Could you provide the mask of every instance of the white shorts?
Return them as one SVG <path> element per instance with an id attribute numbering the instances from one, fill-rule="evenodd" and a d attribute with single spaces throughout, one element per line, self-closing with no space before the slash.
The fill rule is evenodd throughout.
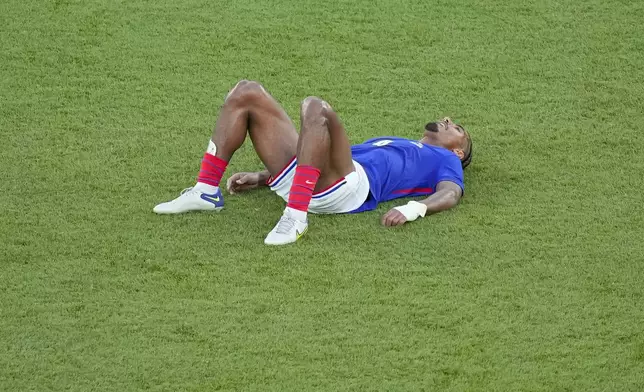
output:
<path id="1" fill-rule="evenodd" d="M 319 214 L 327 214 L 344 213 L 352 211 L 361 206 L 367 198 L 370 190 L 367 176 L 362 166 L 354 160 L 355 170 L 325 189 L 313 194 L 309 207 L 309 212 Z M 297 163 L 296 158 L 293 158 L 289 163 L 279 174 L 274 177 L 270 177 L 266 184 L 278 195 L 288 202 L 289 193 L 293 180 Z"/>

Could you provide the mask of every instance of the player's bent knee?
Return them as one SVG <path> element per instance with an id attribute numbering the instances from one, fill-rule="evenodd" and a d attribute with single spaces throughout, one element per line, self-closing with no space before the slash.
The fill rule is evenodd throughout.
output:
<path id="1" fill-rule="evenodd" d="M 225 104 L 239 106 L 255 104 L 258 100 L 264 99 L 267 95 L 266 91 L 262 85 L 256 81 L 242 80 L 235 85 L 235 86 L 226 97 Z"/>
<path id="2" fill-rule="evenodd" d="M 234 85 L 232 89 L 230 90 L 226 96 L 226 100 L 237 92 L 238 89 L 250 82 L 247 80 L 242 79 Z"/>
<path id="3" fill-rule="evenodd" d="M 301 108 L 301 113 L 302 117 L 306 118 L 317 117 L 326 117 L 327 113 L 332 110 L 329 104 L 321 98 L 313 96 L 309 96 L 302 101 Z"/>
<path id="4" fill-rule="evenodd" d="M 239 80 L 233 88 L 232 90 L 234 90 L 239 87 L 241 87 L 251 82 L 250 80 L 242 79 L 240 80 Z"/>

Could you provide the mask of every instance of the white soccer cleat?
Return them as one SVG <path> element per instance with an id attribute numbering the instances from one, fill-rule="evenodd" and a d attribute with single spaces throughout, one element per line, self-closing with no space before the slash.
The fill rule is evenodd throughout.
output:
<path id="1" fill-rule="evenodd" d="M 153 211 L 158 214 L 178 214 L 193 211 L 220 211 L 224 205 L 223 195 L 219 189 L 213 194 L 207 194 L 193 188 L 187 188 L 182 191 L 180 196 L 173 200 L 165 203 L 162 203 L 154 207 Z"/>
<path id="2" fill-rule="evenodd" d="M 267 245 L 283 245 L 295 242 L 307 231 L 308 226 L 308 222 L 296 219 L 291 216 L 287 210 L 273 229 L 267 236 L 264 242 Z"/>

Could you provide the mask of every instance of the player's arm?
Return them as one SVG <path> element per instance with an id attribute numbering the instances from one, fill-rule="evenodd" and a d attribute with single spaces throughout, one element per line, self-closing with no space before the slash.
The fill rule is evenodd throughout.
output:
<path id="1" fill-rule="evenodd" d="M 424 216 L 434 214 L 452 208 L 458 204 L 462 196 L 462 188 L 457 184 L 450 181 L 439 182 L 434 193 L 425 199 L 420 201 L 411 201 L 406 205 L 393 208 L 383 216 L 381 221 L 384 226 L 397 226 Z"/>
<path id="2" fill-rule="evenodd" d="M 459 202 L 462 196 L 462 188 L 457 184 L 450 181 L 443 181 L 438 183 L 436 192 L 420 202 L 426 206 L 426 210 L 425 215 L 429 215 L 455 207 Z"/>
<path id="3" fill-rule="evenodd" d="M 227 181 L 227 189 L 230 194 L 234 194 L 263 186 L 266 186 L 266 182 L 270 177 L 270 173 L 266 170 L 259 172 L 242 172 L 233 174 Z"/>

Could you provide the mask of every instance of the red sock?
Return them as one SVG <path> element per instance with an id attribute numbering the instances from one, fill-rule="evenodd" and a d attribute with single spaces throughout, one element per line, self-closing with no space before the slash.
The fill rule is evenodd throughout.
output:
<path id="1" fill-rule="evenodd" d="M 320 170 L 312 166 L 298 165 L 296 168 L 294 178 L 290 190 L 287 206 L 300 211 L 307 212 L 315 186 L 320 175 Z"/>
<path id="2" fill-rule="evenodd" d="M 198 182 L 203 183 L 214 186 L 219 186 L 220 181 L 226 169 L 228 162 L 225 161 L 213 155 L 206 153 L 203 159 L 201 164 L 201 168 L 197 180 Z"/>

